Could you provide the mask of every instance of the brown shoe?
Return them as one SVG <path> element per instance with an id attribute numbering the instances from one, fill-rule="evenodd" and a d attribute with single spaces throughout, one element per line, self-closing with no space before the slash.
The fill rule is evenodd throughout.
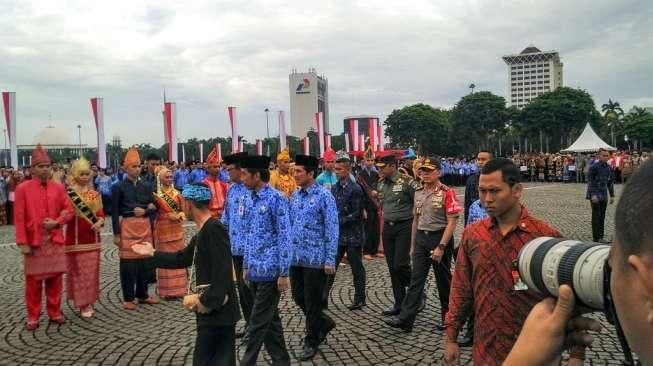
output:
<path id="1" fill-rule="evenodd" d="M 150 305 L 159 304 L 160 302 L 160 300 L 156 298 L 150 297 L 146 298 L 148 299 L 143 300 L 139 300 L 139 303 L 142 303 Z"/>
<path id="2" fill-rule="evenodd" d="M 123 309 L 131 311 L 136 309 L 136 304 L 133 302 L 124 302 L 123 305 Z"/>
<path id="3" fill-rule="evenodd" d="M 368 254 L 367 254 L 363 256 L 364 260 L 372 260 L 373 258 L 373 256 Z"/>

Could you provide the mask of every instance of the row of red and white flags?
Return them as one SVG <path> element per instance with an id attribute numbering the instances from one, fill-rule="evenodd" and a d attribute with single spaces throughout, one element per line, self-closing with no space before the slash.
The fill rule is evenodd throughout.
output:
<path id="1" fill-rule="evenodd" d="M 359 120 L 350 120 L 349 132 L 345 132 L 345 149 L 349 152 L 360 152 L 365 150 L 366 140 L 373 151 L 383 151 L 382 135 L 383 137 L 382 125 L 378 118 L 369 118 L 368 123 L 369 128 L 367 137 L 359 131 Z M 177 141 L 177 108 L 175 102 L 164 102 L 163 118 L 164 138 L 169 147 L 168 161 L 178 161 L 178 143 L 172 143 Z M 11 164 L 16 166 L 17 158 L 16 117 L 16 92 L 2 92 L 2 97 L 10 147 Z M 103 98 L 90 98 L 91 107 L 97 134 L 97 161 L 99 166 L 106 167 L 106 141 L 104 131 L 104 113 Z M 232 152 L 244 152 L 244 143 L 239 139 L 238 130 L 237 108 L 229 105 L 227 109 L 231 132 Z M 331 149 L 331 134 L 325 133 L 324 129 L 323 112 L 315 113 L 315 119 L 319 148 L 319 157 L 323 156 L 325 150 Z M 287 146 L 286 138 L 285 111 L 278 111 L 279 135 L 280 142 L 279 146 L 283 147 Z M 307 136 L 302 138 L 303 154 L 310 155 L 310 140 Z M 263 155 L 263 145 L 261 139 L 256 139 L 256 151 L 258 155 Z M 200 158 L 203 159 L 203 144 L 199 144 Z M 185 151 L 182 143 L 182 161 L 186 162 Z M 218 153 L 221 154 L 221 144 L 218 144 Z"/>

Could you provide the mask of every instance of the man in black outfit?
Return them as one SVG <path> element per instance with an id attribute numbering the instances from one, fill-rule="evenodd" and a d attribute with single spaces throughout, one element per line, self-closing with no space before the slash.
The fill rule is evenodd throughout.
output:
<path id="1" fill-rule="evenodd" d="M 376 189 L 379 179 L 379 175 L 374 166 L 374 154 L 369 146 L 364 155 L 364 167 L 358 172 L 356 180 L 364 191 L 363 201 L 364 209 L 366 214 L 365 221 L 365 241 L 363 251 L 366 259 L 372 259 L 372 256 L 376 255 L 378 251 L 380 236 L 379 205 L 377 197 L 373 197 L 372 192 Z"/>
<path id="2" fill-rule="evenodd" d="M 604 239 L 604 230 L 605 214 L 608 202 L 611 204 L 614 202 L 614 178 L 611 167 L 606 163 L 610 158 L 610 153 L 606 150 L 601 149 L 598 153 L 598 160 L 591 165 L 588 172 L 587 179 L 588 183 L 587 188 L 586 199 L 590 200 L 592 212 L 591 220 L 593 240 L 595 242 L 610 243 Z"/>
<path id="3" fill-rule="evenodd" d="M 230 245 L 226 228 L 216 219 L 212 219 L 208 206 L 211 195 L 209 188 L 202 184 L 192 184 L 186 186 L 182 194 L 188 204 L 186 208 L 187 216 L 195 222 L 200 231 L 191 240 L 187 247 L 175 253 L 156 252 L 150 243 L 136 244 L 131 249 L 138 254 L 152 256 L 148 263 L 151 267 L 170 268 L 182 268 L 193 266 L 191 270 L 196 277 L 196 293 L 184 297 L 184 306 L 188 310 L 196 313 L 197 325 L 197 334 L 193 359 L 193 365 L 236 365 L 235 344 L 235 325 L 240 318 Z"/>

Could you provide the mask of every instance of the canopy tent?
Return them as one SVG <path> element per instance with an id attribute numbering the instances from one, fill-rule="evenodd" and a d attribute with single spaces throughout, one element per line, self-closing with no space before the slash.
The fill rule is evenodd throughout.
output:
<path id="1" fill-rule="evenodd" d="M 614 151 L 618 149 L 611 146 L 602 140 L 595 132 L 592 128 L 588 122 L 583 131 L 573 144 L 566 149 L 565 149 L 560 152 L 593 152 L 602 149 Z"/>

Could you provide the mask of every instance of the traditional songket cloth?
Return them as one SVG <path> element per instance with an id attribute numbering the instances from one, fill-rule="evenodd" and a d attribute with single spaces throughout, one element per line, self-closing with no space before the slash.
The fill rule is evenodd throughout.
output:
<path id="1" fill-rule="evenodd" d="M 162 252 L 173 253 L 184 249 L 184 233 L 183 224 L 185 217 L 183 210 L 183 200 L 181 194 L 171 185 L 167 187 L 159 183 L 162 175 L 170 171 L 164 167 L 157 168 L 157 191 L 154 196 L 154 201 L 158 210 L 154 230 L 154 234 L 157 250 Z M 187 282 L 187 272 L 185 268 L 179 269 L 169 269 L 157 268 L 157 291 L 159 296 L 166 297 L 182 297 L 186 294 Z"/>
<path id="2" fill-rule="evenodd" d="M 16 243 L 20 246 L 30 246 L 31 254 L 24 255 L 25 293 L 25 299 L 28 315 L 27 320 L 28 326 L 38 324 L 41 308 L 41 301 L 43 282 L 45 282 L 47 312 L 50 319 L 58 320 L 63 318 L 61 311 L 61 297 L 63 286 L 63 275 L 66 271 L 66 257 L 64 247 L 64 238 L 62 227 L 74 216 L 74 210 L 65 192 L 63 185 L 49 180 L 44 184 L 36 178 L 24 182 L 17 186 L 15 192 L 14 216 Z M 36 149 L 32 153 L 32 167 L 44 163 L 50 164 L 51 161 L 45 150 L 38 144 Z M 45 230 L 42 223 L 48 218 L 55 220 L 58 225 L 50 230 Z"/>
<path id="3" fill-rule="evenodd" d="M 214 177 L 210 175 L 205 178 L 202 183 L 206 184 L 209 188 L 211 192 L 211 199 L 209 202 L 209 209 L 213 218 L 220 218 L 224 209 L 225 201 L 228 188 L 227 184 L 220 179 L 220 173 Z M 220 152 L 216 145 L 207 158 L 207 165 L 218 165 L 221 160 Z"/>
<path id="4" fill-rule="evenodd" d="M 99 275 L 101 244 L 99 233 L 91 228 L 99 221 L 104 221 L 104 215 L 101 194 L 91 189 L 84 191 L 79 190 L 74 181 L 82 171 L 91 171 L 89 162 L 82 158 L 73 163 L 70 170 L 72 179 L 66 192 L 75 210 L 75 218 L 66 226 L 66 249 L 68 269 L 67 276 L 67 298 L 73 300 L 75 307 L 82 309 L 96 302 L 99 297 Z"/>
<path id="5" fill-rule="evenodd" d="M 273 170 L 270 175 L 269 185 L 283 193 L 286 198 L 290 198 L 293 192 L 298 188 L 293 176 L 289 172 L 285 174 L 282 173 L 278 170 Z M 282 162 L 290 162 L 290 158 L 289 151 L 285 149 L 277 155 L 277 163 Z"/>
<path id="6" fill-rule="evenodd" d="M 149 204 L 153 202 L 153 194 L 152 187 L 142 179 L 138 178 L 134 181 L 127 177 L 114 186 L 112 192 L 112 223 L 114 235 L 119 235 L 120 239 L 119 249 L 121 285 L 125 302 L 132 302 L 136 298 L 143 300 L 148 299 L 147 290 L 147 274 L 148 268 L 145 261 L 146 257 L 136 253 L 131 249 L 133 245 L 145 242 L 153 243 L 149 215 L 152 211 L 147 208 Z M 123 162 L 123 166 L 140 165 L 140 158 L 135 147 L 131 147 L 127 153 Z M 136 218 L 134 211 L 138 207 L 146 211 L 144 215 Z"/>

